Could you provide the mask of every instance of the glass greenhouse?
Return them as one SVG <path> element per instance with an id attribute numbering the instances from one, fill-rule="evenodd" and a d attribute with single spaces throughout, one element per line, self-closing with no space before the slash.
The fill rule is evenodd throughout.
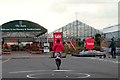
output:
<path id="1" fill-rule="evenodd" d="M 77 20 L 75 21 L 73 21 L 73 22 L 66 25 L 61 28 L 58 29 L 50 33 L 49 34 L 48 38 L 50 39 L 51 38 L 52 40 L 53 36 L 53 33 L 56 32 L 62 32 L 63 34 L 63 40 L 66 41 L 72 40 L 75 41 L 73 40 L 85 39 L 89 37 L 94 37 L 96 33 L 102 34 L 102 32 L 88 25 Z"/>

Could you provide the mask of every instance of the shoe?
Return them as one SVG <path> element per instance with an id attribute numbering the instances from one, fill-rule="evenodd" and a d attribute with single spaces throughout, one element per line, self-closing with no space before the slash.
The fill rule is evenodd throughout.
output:
<path id="1" fill-rule="evenodd" d="M 59 70 L 59 66 L 57 69 Z"/>

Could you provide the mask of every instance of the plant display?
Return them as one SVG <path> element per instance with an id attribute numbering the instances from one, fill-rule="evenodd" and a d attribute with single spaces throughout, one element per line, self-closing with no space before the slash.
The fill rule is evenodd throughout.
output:
<path id="1" fill-rule="evenodd" d="M 64 44 L 64 48 L 65 48 L 64 52 L 68 54 L 71 54 L 78 53 L 85 49 L 84 46 L 84 44 L 82 44 L 79 46 L 80 45 L 74 46 L 77 48 L 75 49 L 74 49 L 70 46 L 69 48 L 67 44 Z"/>
<path id="2" fill-rule="evenodd" d="M 33 51 L 37 51 L 38 50 L 37 46 L 32 46 L 31 49 Z"/>
<path id="3" fill-rule="evenodd" d="M 5 52 L 10 52 L 12 50 L 10 49 L 6 49 L 6 48 L 2 50 Z"/>
<path id="4" fill-rule="evenodd" d="M 64 44 L 64 52 L 66 53 L 70 53 L 70 49 L 67 44 Z"/>
<path id="5" fill-rule="evenodd" d="M 11 51 L 11 47 L 6 44 L 5 43 L 3 50 L 3 52 L 10 52 Z"/>

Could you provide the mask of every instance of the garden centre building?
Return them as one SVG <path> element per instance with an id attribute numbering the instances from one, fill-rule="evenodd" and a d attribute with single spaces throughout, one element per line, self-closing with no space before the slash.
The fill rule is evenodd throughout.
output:
<path id="1" fill-rule="evenodd" d="M 75 42 L 79 42 L 81 40 L 91 37 L 96 37 L 94 36 L 98 33 L 105 37 L 105 38 L 109 40 L 113 37 L 118 41 L 118 38 L 120 38 L 120 30 L 118 30 L 118 25 L 112 26 L 105 28 L 102 30 L 101 31 L 90 26 L 78 20 L 72 21 L 74 22 L 69 23 L 66 25 L 48 34 L 48 30 L 46 29 L 42 26 L 30 21 L 22 20 L 16 20 L 8 22 L 4 24 L 3 24 L 1 29 L 2 31 L 2 44 L 6 44 L 7 42 L 7 44 L 14 43 L 10 45 L 13 45 L 14 47 L 14 44 L 20 45 L 22 43 L 29 44 L 30 46 L 33 42 L 34 43 L 40 44 L 36 47 L 40 47 L 38 48 L 43 49 L 44 45 L 44 43 L 49 42 L 50 44 L 50 48 L 52 47 L 54 40 L 53 33 L 60 32 L 62 32 L 63 36 L 62 38 L 63 42 L 71 42 L 69 41 Z"/>
<path id="2" fill-rule="evenodd" d="M 1 48 L 5 48 L 4 50 L 9 47 L 4 47 L 10 45 L 12 48 L 12 50 L 16 50 L 15 51 L 19 49 L 19 50 L 28 49 L 29 47 L 29 50 L 31 46 L 34 45 L 37 47 L 41 48 L 43 44 L 43 42 L 42 44 L 39 39 L 39 42 L 37 41 L 39 36 L 40 36 L 47 33 L 48 31 L 47 29 L 40 25 L 36 23 L 26 20 L 16 20 L 12 21 L 5 23 L 1 25 L 2 43 L 3 47 Z"/>
<path id="3" fill-rule="evenodd" d="M 48 30 L 39 25 L 39 28 L 37 25 L 37 27 L 33 25 L 34 26 L 28 27 L 33 29 L 30 29 L 26 28 L 26 22 L 28 26 L 29 22 L 31 26 L 31 23 L 29 21 L 25 21 L 15 20 L 17 21 L 12 21 L 8 23 L 2 25 L 3 29 L 2 27 L 2 36 L 4 41 L 7 42 L 13 41 L 13 43 L 16 39 L 17 43 L 19 41 L 25 42 L 26 41 L 30 42 L 31 41 L 35 41 L 35 39 L 38 43 L 38 41 L 41 42 L 47 42 L 47 37 L 48 35 L 48 40 L 49 42 L 53 42 L 53 33 L 56 32 L 62 32 L 63 36 L 63 41 L 67 41 L 74 40 L 72 41 L 76 40 L 75 41 L 80 39 L 84 39 L 90 37 L 94 37 L 96 33 L 98 33 L 102 34 L 102 32 L 101 31 L 94 28 L 80 21 L 76 20 L 70 23 L 69 23 L 66 25 L 48 34 L 47 31 Z M 13 25 L 14 25 L 14 27 L 9 27 Z M 8 31 L 8 28 L 12 28 L 10 29 Z M 20 28 L 21 27 L 23 28 Z M 18 29 L 19 28 L 21 29 Z M 41 32 L 42 31 L 44 32 Z"/>
<path id="4" fill-rule="evenodd" d="M 105 38 L 109 41 L 111 41 L 111 38 L 113 38 L 113 36 L 116 42 L 116 46 L 119 46 L 120 48 L 120 24 L 117 25 L 115 25 L 104 28 L 101 30 L 103 33 Z"/>
<path id="5" fill-rule="evenodd" d="M 53 33 L 58 32 L 62 32 L 63 34 L 63 41 L 65 41 L 76 40 L 74 41 L 81 39 L 85 39 L 89 37 L 94 37 L 96 33 L 102 34 L 102 32 L 101 31 L 90 26 L 78 20 L 76 20 L 72 22 L 67 24 L 67 25 L 64 26 L 50 33 L 49 34 L 48 38 L 49 36 L 49 40 L 52 39 L 53 39 Z"/>
<path id="6" fill-rule="evenodd" d="M 120 28 L 119 30 L 120 25 L 119 23 L 119 25 L 115 25 L 104 28 L 101 30 L 104 34 L 105 38 L 109 39 L 109 40 L 114 37 L 117 41 L 118 38 L 120 38 Z"/>
<path id="7" fill-rule="evenodd" d="M 44 26 L 39 25 L 36 23 L 30 21 L 24 20 L 13 20 L 15 21 L 11 21 L 3 24 L 1 29 L 2 33 L 2 40 L 4 43 L 13 42 L 31 42 L 35 41 L 35 38 L 40 36 L 41 35 L 47 33 L 48 30 L 43 27 Z"/>

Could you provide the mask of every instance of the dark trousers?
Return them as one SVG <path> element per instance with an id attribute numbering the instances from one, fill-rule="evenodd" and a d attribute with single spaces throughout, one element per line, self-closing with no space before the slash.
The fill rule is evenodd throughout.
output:
<path id="1" fill-rule="evenodd" d="M 111 52 L 112 58 L 116 58 L 116 48 L 111 48 Z"/>

